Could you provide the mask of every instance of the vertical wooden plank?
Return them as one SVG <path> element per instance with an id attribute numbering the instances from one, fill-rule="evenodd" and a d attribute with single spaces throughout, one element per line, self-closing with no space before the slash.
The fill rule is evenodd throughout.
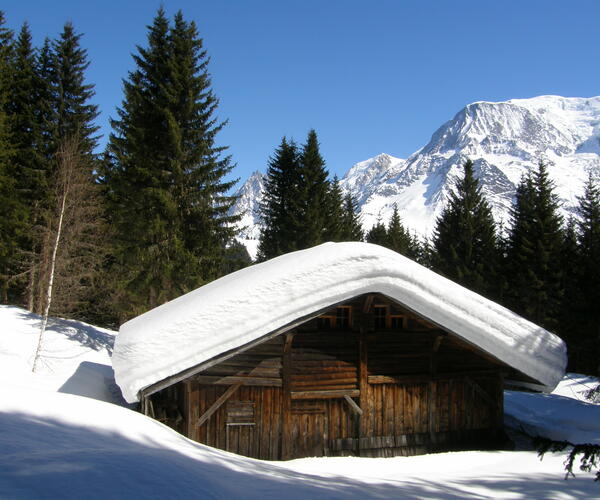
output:
<path id="1" fill-rule="evenodd" d="M 260 414 L 256 414 L 257 436 L 258 447 L 257 454 L 257 458 L 265 460 L 268 460 L 270 419 L 271 417 L 270 401 L 271 389 L 270 387 L 264 387 L 260 392 L 260 405 L 261 409 Z"/>
<path id="2" fill-rule="evenodd" d="M 359 404 L 363 411 L 363 415 L 359 417 L 358 433 L 357 438 L 357 455 L 361 455 L 360 444 L 362 438 L 369 435 L 369 427 L 372 420 L 372 408 L 370 405 L 370 388 L 368 382 L 368 341 L 366 337 L 366 319 L 364 313 L 361 317 L 361 323 L 359 339 L 358 373 L 360 394 L 359 399 Z M 369 295 L 365 301 L 365 306 L 368 306 L 365 312 L 369 311 L 374 296 Z"/>
<path id="3" fill-rule="evenodd" d="M 292 344 L 294 335 L 293 331 L 285 334 L 285 341 L 283 350 L 282 369 L 282 393 L 281 416 L 281 460 L 286 460 L 292 457 L 291 449 L 292 437 L 291 393 L 292 355 Z"/>
<path id="4" fill-rule="evenodd" d="M 400 436 L 407 433 L 404 430 L 404 408 L 403 401 L 404 385 L 396 385 L 394 393 L 394 413 L 395 417 L 394 434 L 396 436 Z"/>
<path id="5" fill-rule="evenodd" d="M 396 386 L 392 384 L 386 386 L 383 397 L 384 399 L 383 403 L 384 413 L 384 424 L 383 435 L 388 436 L 394 435 L 395 429 L 395 417 L 394 404 L 395 398 Z"/>

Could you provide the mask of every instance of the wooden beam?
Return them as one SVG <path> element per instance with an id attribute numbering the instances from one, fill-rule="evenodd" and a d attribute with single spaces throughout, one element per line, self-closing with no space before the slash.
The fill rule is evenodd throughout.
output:
<path id="1" fill-rule="evenodd" d="M 344 399 L 352 411 L 358 415 L 361 416 L 363 415 L 363 411 L 360 407 L 350 396 L 346 395 L 344 395 Z"/>
<path id="2" fill-rule="evenodd" d="M 200 384 L 220 385 L 229 385 L 240 384 L 244 386 L 259 386 L 282 387 L 282 379 L 273 377 L 263 377 L 241 376 L 224 376 L 202 375 L 197 375 L 193 378 Z"/>
<path id="3" fill-rule="evenodd" d="M 209 408 L 204 414 L 200 416 L 196 424 L 197 426 L 201 426 L 205 422 L 231 397 L 239 388 L 243 384 L 239 383 L 229 387 L 224 394 L 219 397 Z"/>
<path id="4" fill-rule="evenodd" d="M 365 298 L 362 309 L 363 313 L 368 313 L 371 311 L 371 307 L 374 299 L 374 294 L 368 294 Z"/>
<path id="5" fill-rule="evenodd" d="M 368 384 L 391 384 L 395 383 L 400 384 L 428 382 L 430 380 L 438 380 L 459 379 L 466 376 L 481 377 L 493 377 L 498 374 L 498 370 L 480 370 L 469 372 L 470 371 L 457 372 L 439 373 L 432 375 L 429 373 L 424 374 L 404 375 L 391 376 L 373 375 L 368 375 Z"/>
<path id="6" fill-rule="evenodd" d="M 291 400 L 308 399 L 336 399 L 345 398 L 345 396 L 352 397 L 356 397 L 360 396 L 360 391 L 357 389 L 347 389 L 343 390 L 333 390 L 311 391 L 295 391 L 291 392 Z"/>

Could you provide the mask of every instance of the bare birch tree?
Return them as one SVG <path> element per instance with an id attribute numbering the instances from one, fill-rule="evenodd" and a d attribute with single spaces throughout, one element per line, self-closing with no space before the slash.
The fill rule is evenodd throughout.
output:
<path id="1" fill-rule="evenodd" d="M 55 210 L 45 229 L 38 274 L 38 289 L 33 298 L 34 309 L 42 312 L 42 323 L 33 365 L 35 372 L 42 351 L 43 339 L 50 313 L 82 317 L 83 311 L 89 307 L 89 301 L 104 258 L 104 247 L 105 225 L 103 219 L 103 205 L 99 187 L 93 177 L 93 163 L 89 155 L 81 153 L 80 142 L 76 135 L 63 140 L 60 144 L 56 155 L 57 163 L 55 193 Z"/>

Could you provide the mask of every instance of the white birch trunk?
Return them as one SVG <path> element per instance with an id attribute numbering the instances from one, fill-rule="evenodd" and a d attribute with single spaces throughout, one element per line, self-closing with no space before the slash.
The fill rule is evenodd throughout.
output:
<path id="1" fill-rule="evenodd" d="M 45 304 L 38 342 L 33 363 L 32 372 L 36 371 L 38 361 L 41 353 L 43 341 L 43 337 L 47 325 L 49 312 L 51 304 L 56 258 L 60 240 L 65 209 L 69 188 L 69 181 L 67 178 L 66 180 L 62 197 L 57 232 L 52 251 L 52 255 L 50 267 L 49 279 L 46 294 Z"/>

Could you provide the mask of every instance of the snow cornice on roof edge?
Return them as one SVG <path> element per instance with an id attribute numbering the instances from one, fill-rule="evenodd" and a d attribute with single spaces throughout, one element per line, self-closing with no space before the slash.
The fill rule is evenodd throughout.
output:
<path id="1" fill-rule="evenodd" d="M 385 295 L 492 355 L 498 359 L 549 388 L 553 388 L 562 377 L 566 366 L 566 347 L 558 337 L 501 306 L 459 285 L 388 249 L 367 243 L 327 243 L 316 247 L 291 253 L 235 272 L 143 314 L 122 325 L 116 340 L 112 359 L 116 380 L 128 402 L 138 401 L 139 391 L 158 382 L 284 327 L 299 318 L 306 317 L 330 306 L 366 293 L 380 293 Z"/>

